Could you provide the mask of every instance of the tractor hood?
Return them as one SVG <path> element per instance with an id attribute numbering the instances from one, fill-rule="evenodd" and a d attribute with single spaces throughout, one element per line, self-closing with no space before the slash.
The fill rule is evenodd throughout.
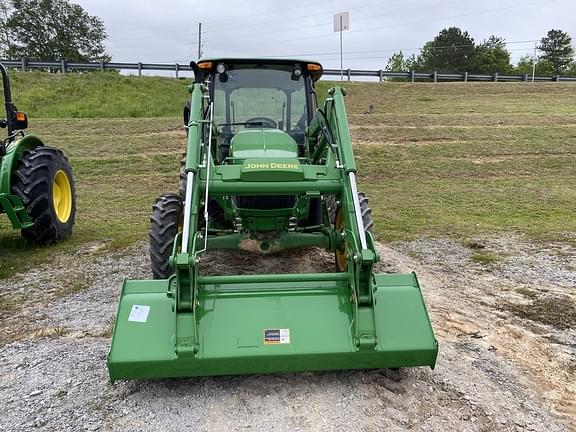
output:
<path id="1" fill-rule="evenodd" d="M 231 157 L 238 159 L 294 159 L 298 157 L 298 150 L 297 145 L 293 138 L 281 130 L 275 129 L 262 129 L 246 129 L 239 132 L 234 136 L 231 142 Z"/>

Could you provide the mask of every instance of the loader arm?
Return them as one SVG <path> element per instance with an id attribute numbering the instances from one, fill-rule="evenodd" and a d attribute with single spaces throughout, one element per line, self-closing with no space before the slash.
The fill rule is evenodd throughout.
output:
<path id="1" fill-rule="evenodd" d="M 358 199 L 358 190 L 356 182 L 356 167 L 352 147 L 344 101 L 345 91 L 340 87 L 330 88 L 323 106 L 317 110 L 312 120 L 308 133 L 309 140 L 315 147 L 310 151 L 316 155 L 324 155 L 327 164 L 334 164 L 340 173 L 342 189 L 340 194 L 341 208 L 343 209 L 346 229 L 343 234 L 346 245 L 348 258 L 347 271 L 350 276 L 350 285 L 354 308 L 354 317 L 353 324 L 355 341 L 358 346 L 366 344 L 374 346 L 376 342 L 375 336 L 371 331 L 367 334 L 362 334 L 363 329 L 374 329 L 374 319 L 372 313 L 363 313 L 364 309 L 368 311 L 372 310 L 374 299 L 372 294 L 374 289 L 373 267 L 375 263 L 379 261 L 379 255 L 374 245 L 374 241 L 370 232 L 366 231 L 363 222 Z"/>

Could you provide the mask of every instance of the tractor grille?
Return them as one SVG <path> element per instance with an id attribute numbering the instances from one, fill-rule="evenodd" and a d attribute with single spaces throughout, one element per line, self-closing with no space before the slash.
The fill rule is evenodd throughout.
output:
<path id="1" fill-rule="evenodd" d="M 293 208 L 296 203 L 296 196 L 233 196 L 234 203 L 238 208 L 262 210 L 268 210 L 289 208 Z"/>

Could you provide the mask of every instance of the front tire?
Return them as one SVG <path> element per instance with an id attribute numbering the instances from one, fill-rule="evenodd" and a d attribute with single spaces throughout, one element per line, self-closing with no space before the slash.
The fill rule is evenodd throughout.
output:
<path id="1" fill-rule="evenodd" d="M 76 202 L 75 187 L 71 168 L 67 159 L 61 150 L 48 147 L 39 147 L 25 151 L 16 166 L 12 179 L 12 193 L 20 198 L 34 226 L 20 231 L 23 237 L 37 244 L 45 244 L 63 240 L 69 237 L 75 222 Z"/>
<path id="2" fill-rule="evenodd" d="M 151 267 L 153 279 L 166 279 L 172 275 L 174 271 L 169 264 L 169 259 L 172 253 L 175 238 L 180 229 L 182 224 L 183 212 L 181 200 L 177 194 L 166 194 L 158 198 L 153 206 L 153 210 L 151 218 L 151 226 L 149 234 Z"/>

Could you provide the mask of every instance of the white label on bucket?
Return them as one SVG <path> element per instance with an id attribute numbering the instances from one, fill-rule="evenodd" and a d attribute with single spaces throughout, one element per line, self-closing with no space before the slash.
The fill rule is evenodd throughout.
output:
<path id="1" fill-rule="evenodd" d="M 139 322 L 143 322 L 144 324 L 147 320 L 150 309 L 150 306 L 142 305 L 133 305 L 130 312 L 128 319 L 128 321 Z"/>

